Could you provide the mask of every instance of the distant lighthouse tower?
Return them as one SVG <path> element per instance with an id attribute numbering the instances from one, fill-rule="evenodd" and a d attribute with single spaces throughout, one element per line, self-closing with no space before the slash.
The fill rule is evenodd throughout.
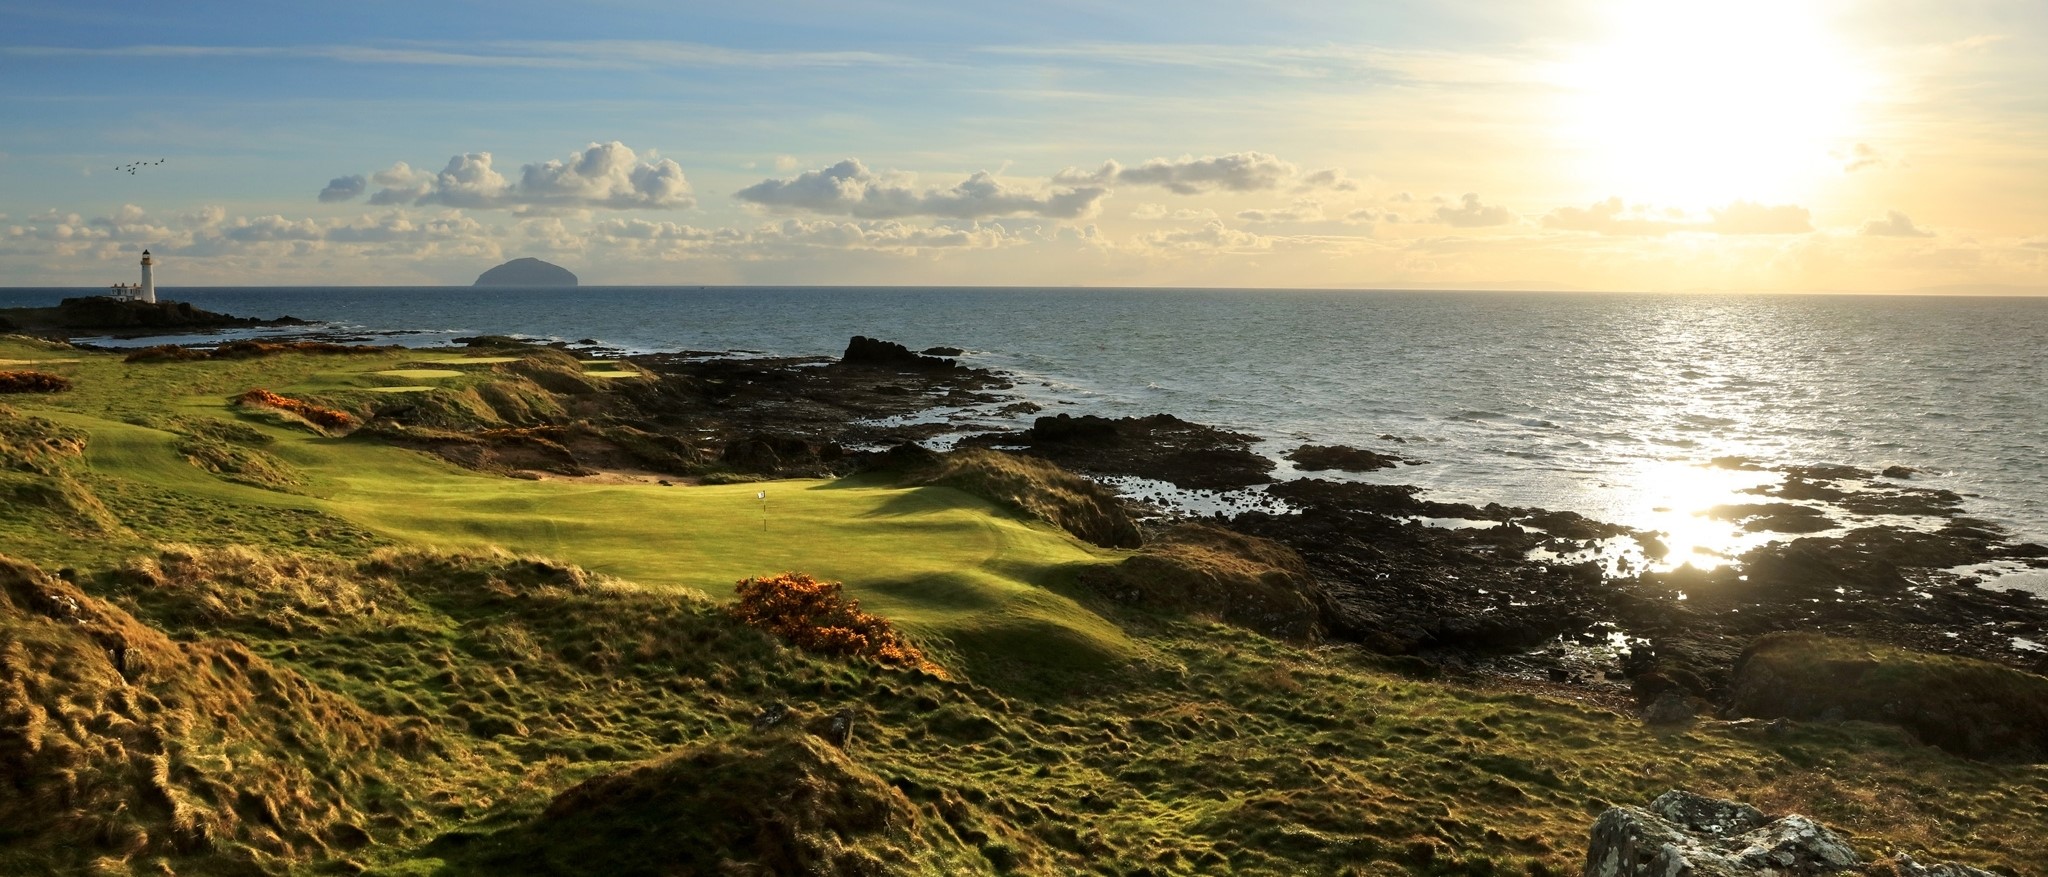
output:
<path id="1" fill-rule="evenodd" d="M 153 267 L 154 259 L 146 248 L 141 257 L 141 271 L 139 300 L 145 303 L 156 304 L 156 295 L 153 277 Z"/>

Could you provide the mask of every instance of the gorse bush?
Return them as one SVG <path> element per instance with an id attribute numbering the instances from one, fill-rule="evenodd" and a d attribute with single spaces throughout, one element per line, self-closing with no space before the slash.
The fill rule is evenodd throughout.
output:
<path id="1" fill-rule="evenodd" d="M 0 371 L 0 393 L 53 393 L 70 389 L 71 383 L 68 379 L 55 375 L 33 371 Z"/>
<path id="2" fill-rule="evenodd" d="M 234 399 L 241 405 L 271 408 L 295 414 L 320 427 L 330 429 L 348 429 L 358 424 L 355 417 L 343 411 L 315 406 L 300 400 L 279 395 L 264 389 L 258 388 L 247 391 Z"/>
<path id="3" fill-rule="evenodd" d="M 889 620 L 860 610 L 858 601 L 845 598 L 842 583 L 817 580 L 806 574 L 790 572 L 770 577 L 745 579 L 738 583 L 732 612 L 742 622 L 780 637 L 803 649 L 828 655 L 865 657 L 890 666 L 919 669 L 943 677 L 944 671 L 927 659 L 924 653 L 894 630 Z"/>

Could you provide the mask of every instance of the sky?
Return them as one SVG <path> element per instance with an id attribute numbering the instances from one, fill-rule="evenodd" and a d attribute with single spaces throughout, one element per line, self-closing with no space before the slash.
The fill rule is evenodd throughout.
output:
<path id="1" fill-rule="evenodd" d="M 97 286 L 134 279 L 141 249 L 153 250 L 161 285 L 463 285 L 502 260 L 531 255 L 570 268 L 588 285 L 778 284 L 2048 292 L 2048 4 L 2033 0 L 1868 0 L 1293 2 L 726 2 L 0 2 L 0 286 Z"/>

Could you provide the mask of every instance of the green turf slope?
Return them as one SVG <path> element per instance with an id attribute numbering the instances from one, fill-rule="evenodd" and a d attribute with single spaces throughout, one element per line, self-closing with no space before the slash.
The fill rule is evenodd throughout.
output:
<path id="1" fill-rule="evenodd" d="M 557 558 L 650 587 L 687 587 L 725 598 L 740 578 L 792 570 L 844 581 L 853 596 L 945 650 L 948 642 L 970 661 L 1016 658 L 1084 665 L 1115 663 L 1130 656 L 1135 646 L 1114 627 L 1059 593 L 1082 567 L 1115 561 L 1120 554 L 1087 546 L 1054 527 L 1018 518 L 966 493 L 942 487 L 902 489 L 861 481 L 797 481 L 695 486 L 521 480 L 464 470 L 429 456 L 364 439 L 324 437 L 238 414 L 226 400 L 249 387 L 330 394 L 369 389 L 395 362 L 440 364 L 458 357 L 407 353 L 343 358 L 290 355 L 255 361 L 127 364 L 112 356 L 69 356 L 49 368 L 75 380 L 76 392 L 7 400 L 19 410 L 89 434 L 87 458 L 94 481 L 135 537 L 74 546 L 68 556 L 33 558 L 63 563 L 108 562 L 157 542 L 247 543 L 295 549 L 399 542 L 453 548 L 498 547 Z M 304 483 L 289 493 L 227 481 L 190 463 L 177 444 L 193 419 L 227 420 L 253 427 L 273 439 L 263 451 L 295 469 Z M 0 343 L 0 355 L 34 361 L 40 351 Z M 1029 643 L 1023 658 L 1012 647 Z"/>

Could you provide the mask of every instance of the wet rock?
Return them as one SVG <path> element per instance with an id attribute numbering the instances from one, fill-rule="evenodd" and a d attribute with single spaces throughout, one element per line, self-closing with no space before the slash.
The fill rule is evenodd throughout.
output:
<path id="1" fill-rule="evenodd" d="M 1893 465 L 1886 468 L 1880 473 L 1882 477 L 1890 479 L 1909 479 L 1918 472 L 1917 468 L 1901 465 Z"/>
<path id="2" fill-rule="evenodd" d="M 936 357 L 958 357 L 964 355 L 965 350 L 959 347 L 947 346 L 933 346 L 920 351 L 921 355 Z"/>
<path id="3" fill-rule="evenodd" d="M 1752 532 L 1766 532 L 1807 533 L 1829 530 L 1837 526 L 1834 521 L 1818 510 L 1811 507 L 1786 503 L 1722 504 L 1707 510 L 1705 516 L 1737 523 L 1745 530 Z"/>
<path id="4" fill-rule="evenodd" d="M 1608 809 L 1594 825 L 1583 875 L 1590 877 L 1778 877 L 1835 873 L 1857 867 L 1862 859 L 1838 834 L 1804 816 L 1792 815 L 1761 823 L 1762 814 L 1745 805 L 1710 799 L 1675 790 L 1657 798 L 1648 809 L 1626 806 Z"/>
<path id="5" fill-rule="evenodd" d="M 1030 428 L 1020 433 L 977 435 L 961 442 L 967 446 L 1000 447 L 1023 446 L 1024 452 L 1046 458 L 1065 467 L 1094 474 L 1129 475 L 1168 482 L 1187 489 L 1229 490 L 1271 482 L 1272 461 L 1250 450 L 1258 437 L 1185 421 L 1168 414 L 1111 419 L 1092 415 L 1062 415 L 1038 417 Z"/>
<path id="6" fill-rule="evenodd" d="M 1418 465 L 1425 461 L 1415 460 L 1396 454 L 1385 454 L 1369 450 L 1339 445 L 1326 446 L 1304 445 L 1286 455 L 1302 471 L 1338 470 L 1356 472 L 1366 472 L 1396 467 L 1403 464 Z"/>
<path id="7" fill-rule="evenodd" d="M 841 357 L 841 364 L 920 370 L 950 370 L 960 368 L 959 364 L 949 359 L 916 354 L 902 344 L 860 336 L 853 336 Z"/>

